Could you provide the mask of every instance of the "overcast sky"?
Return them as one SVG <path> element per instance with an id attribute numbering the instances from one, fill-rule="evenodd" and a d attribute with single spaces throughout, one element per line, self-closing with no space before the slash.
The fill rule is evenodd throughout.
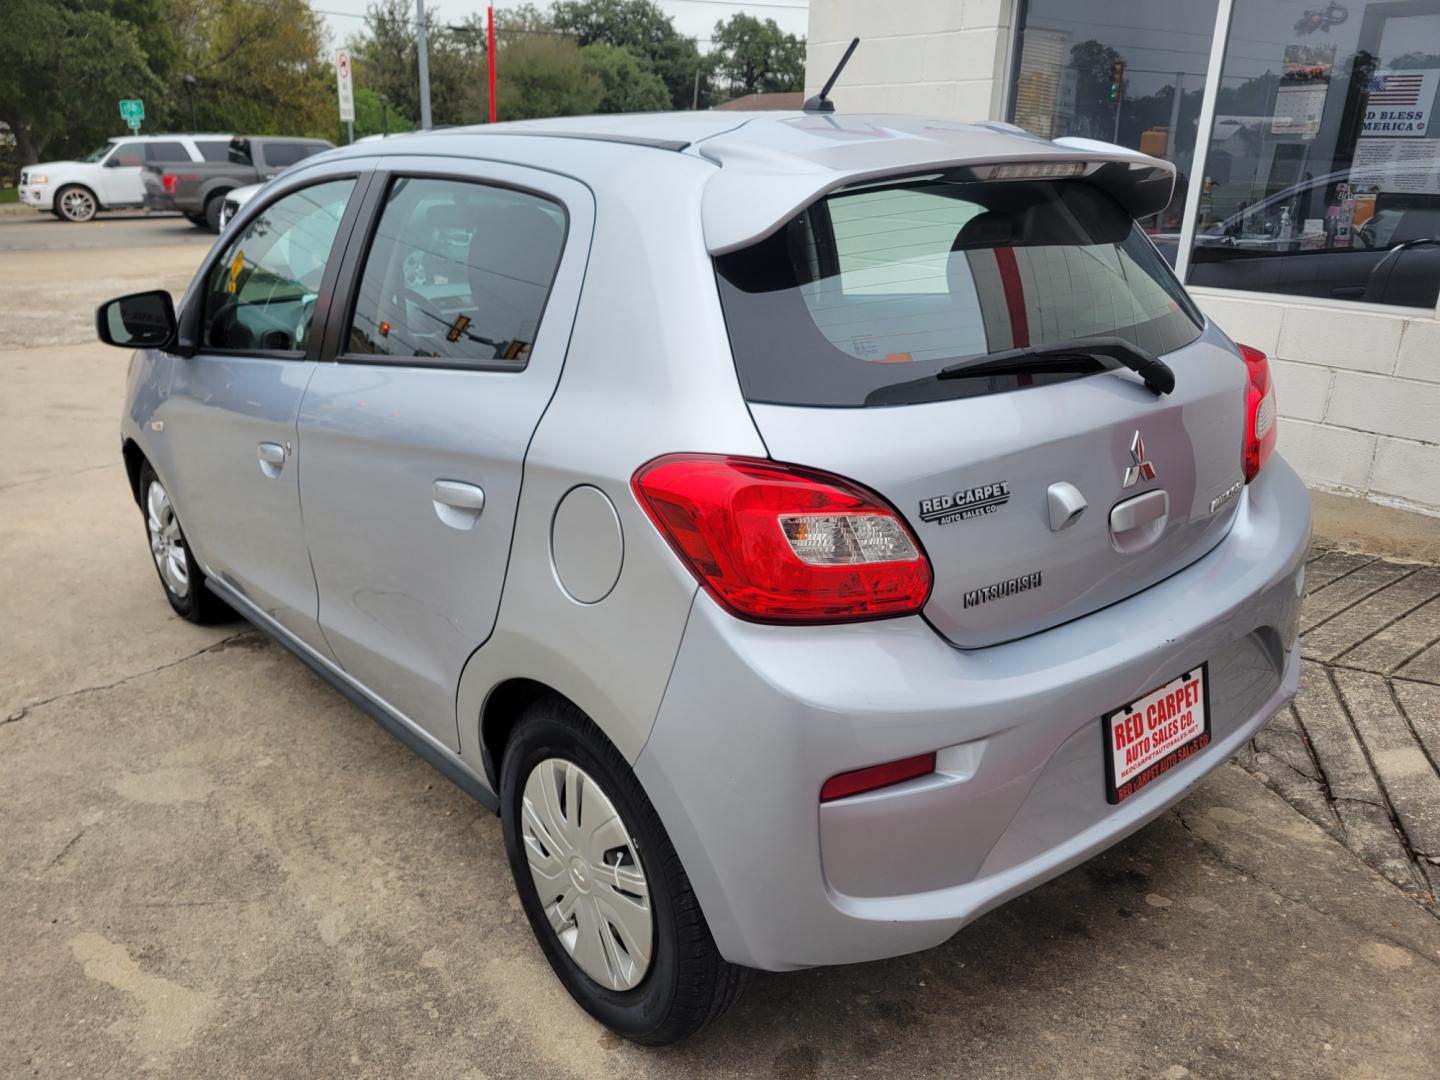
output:
<path id="1" fill-rule="evenodd" d="M 807 29 L 808 0 L 756 0 L 752 2 L 731 2 L 727 0 L 655 0 L 671 16 L 678 31 L 686 35 L 697 38 L 700 49 L 706 51 L 715 23 L 727 19 L 735 12 L 745 11 L 760 18 L 772 18 L 786 32 L 804 36 Z M 339 47 L 349 36 L 362 28 L 364 14 L 371 0 L 312 0 L 312 7 L 325 18 L 331 30 L 332 47 Z M 442 22 L 458 21 L 468 14 L 484 11 L 486 4 L 481 0 L 426 0 L 427 13 L 437 11 Z M 494 4 L 496 10 L 518 5 L 500 0 Z M 550 6 L 549 0 L 536 0 L 536 6 L 542 10 Z"/>

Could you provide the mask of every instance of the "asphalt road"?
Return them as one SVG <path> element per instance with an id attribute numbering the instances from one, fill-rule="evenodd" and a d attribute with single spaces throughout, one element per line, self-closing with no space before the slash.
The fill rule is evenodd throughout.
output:
<path id="1" fill-rule="evenodd" d="M 980 920 L 939 949 L 882 963 L 758 978 L 726 1020 L 679 1048 L 648 1052 L 617 1041 L 571 1004 L 547 968 L 514 897 L 497 823 L 281 650 L 240 625 L 201 630 L 175 619 L 163 599 L 118 459 L 117 427 L 127 356 L 90 340 L 93 305 L 110 294 L 155 286 L 183 288 L 203 250 L 187 232 L 183 245 L 6 251 L 0 265 L 0 601 L 0 1077 L 560 1077 L 775 1076 L 1431 1077 L 1440 1053 L 1440 923 L 1237 766 L 1222 768 L 1182 805 L 1110 852 Z M 169 221 L 138 221 L 125 227 L 179 233 Z M 1 236 L 45 226 L 2 223 Z"/>
<path id="2" fill-rule="evenodd" d="M 183 216 L 172 214 L 147 214 L 141 211 L 124 211 L 100 214 L 90 222 L 79 224 L 62 221 L 51 214 L 8 205 L 0 215 L 0 252 L 49 251 L 84 249 L 130 249 L 141 247 L 186 245 L 207 248 L 214 241 L 215 235 L 193 225 Z"/>

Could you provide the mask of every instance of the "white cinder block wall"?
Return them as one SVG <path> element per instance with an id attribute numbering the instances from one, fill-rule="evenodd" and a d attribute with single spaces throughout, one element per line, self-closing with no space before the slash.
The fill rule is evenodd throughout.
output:
<path id="1" fill-rule="evenodd" d="M 1198 303 L 1232 338 L 1268 352 L 1274 359 L 1281 420 L 1280 450 L 1310 485 L 1440 517 L 1440 320 L 1432 313 L 1286 299 L 1262 294 L 1193 289 Z M 831 94 L 841 112 L 900 112 L 963 120 L 1004 119 L 1014 0 L 810 0 L 806 92 L 816 93 L 854 35 L 863 41 Z"/>
<path id="2" fill-rule="evenodd" d="M 1367 306 L 1282 300 L 1257 294 L 1197 288 L 1191 290 L 1201 308 L 1234 339 L 1266 351 L 1272 358 L 1281 418 L 1279 450 L 1312 486 L 1440 516 L 1440 321 L 1432 314 Z"/>

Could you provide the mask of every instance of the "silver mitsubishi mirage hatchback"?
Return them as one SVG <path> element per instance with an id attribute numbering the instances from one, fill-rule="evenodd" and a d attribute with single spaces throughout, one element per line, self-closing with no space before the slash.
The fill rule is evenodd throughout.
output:
<path id="1" fill-rule="evenodd" d="M 500 817 L 517 889 L 545 957 L 581 1007 L 624 1037 L 657 1045 L 694 1032 L 734 1001 L 748 968 L 774 971 L 887 958 L 939 945 L 981 914 L 1111 846 L 1178 801 L 1283 707 L 1298 685 L 1297 617 L 1310 524 L 1308 493 L 1279 455 L 1268 358 L 1231 340 L 1198 310 L 1136 222 L 1170 201 L 1173 166 L 1115 145 L 1038 139 L 1009 126 L 869 115 L 692 113 L 540 121 L 412 134 L 310 157 L 242 208 L 178 304 L 153 291 L 111 301 L 96 313 L 99 337 L 133 353 L 122 425 L 122 452 L 168 602 L 196 623 L 239 613 L 273 637 Z"/>

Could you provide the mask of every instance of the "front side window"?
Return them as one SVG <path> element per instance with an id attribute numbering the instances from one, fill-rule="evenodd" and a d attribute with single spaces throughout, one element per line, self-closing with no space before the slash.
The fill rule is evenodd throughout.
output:
<path id="1" fill-rule="evenodd" d="M 355 181 L 348 177 L 311 186 L 282 197 L 262 211 L 228 247 L 209 274 L 202 341 L 207 348 L 231 351 L 301 352 L 306 346 L 324 270 Z"/>
<path id="2" fill-rule="evenodd" d="M 137 167 L 145 164 L 145 147 L 143 143 L 119 143 L 111 157 L 107 159 L 105 164 L 110 167 Z"/>
<path id="3" fill-rule="evenodd" d="M 1120 337 L 1155 355 L 1171 352 L 1197 338 L 1203 323 L 1170 270 L 1130 216 L 1109 195 L 1081 181 L 979 183 L 936 174 L 841 190 L 814 204 L 766 240 L 716 259 L 727 326 L 745 394 L 751 401 L 830 406 L 885 405 L 1017 388 L 1053 380 L 1043 374 L 1004 375 L 972 381 L 934 379 L 941 368 L 1010 350 L 1093 337 Z"/>
<path id="4" fill-rule="evenodd" d="M 1189 283 L 1303 296 L 1433 308 L 1440 292 L 1440 25 L 1440 0 L 1377 0 L 1325 5 L 1308 0 L 1236 4 L 1226 47 L 1191 261 Z"/>
<path id="5" fill-rule="evenodd" d="M 1141 222 L 1170 262 L 1174 261 L 1197 141 L 1197 129 L 1217 11 L 1217 0 L 1160 0 L 1118 8 L 1113 0 L 1028 0 L 1021 21 L 1020 46 L 1011 103 L 1011 120 L 1028 131 L 1048 139 L 1076 136 L 1117 143 L 1176 163 L 1177 181 L 1174 196 L 1164 211 Z"/>
<path id="6" fill-rule="evenodd" d="M 404 177 L 393 180 L 361 278 L 347 345 L 350 354 L 401 357 L 456 362 L 501 362 L 524 365 L 535 340 L 545 303 L 560 260 L 566 229 L 566 216 L 560 205 L 538 196 L 506 188 L 456 180 Z"/>

